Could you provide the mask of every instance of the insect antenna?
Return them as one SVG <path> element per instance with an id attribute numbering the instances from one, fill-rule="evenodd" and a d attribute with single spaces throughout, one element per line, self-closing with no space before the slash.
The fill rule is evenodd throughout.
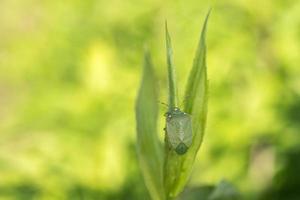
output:
<path id="1" fill-rule="evenodd" d="M 158 102 L 158 103 L 164 106 L 168 107 L 170 106 L 166 103 L 159 101 Z"/>

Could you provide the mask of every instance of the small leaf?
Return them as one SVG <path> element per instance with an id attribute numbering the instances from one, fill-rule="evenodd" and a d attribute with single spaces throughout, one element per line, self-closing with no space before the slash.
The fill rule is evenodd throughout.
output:
<path id="1" fill-rule="evenodd" d="M 210 185 L 194 187 L 185 189 L 183 193 L 179 195 L 179 197 L 175 199 L 180 200 L 240 200 L 241 198 L 240 194 L 236 188 L 234 188 L 236 187 L 227 181 L 223 180 L 216 186 L 208 186 Z"/>
<path id="2" fill-rule="evenodd" d="M 185 93 L 185 97 L 187 100 L 184 106 L 184 111 L 192 116 L 192 120 L 193 140 L 192 144 L 188 151 L 183 155 L 178 155 L 173 151 L 167 148 L 166 144 L 166 154 L 164 172 L 164 179 L 165 189 L 169 198 L 173 198 L 177 196 L 183 189 L 191 173 L 194 161 L 203 139 L 204 131 L 206 122 L 207 112 L 208 88 L 207 74 L 206 63 L 206 50 L 205 39 L 207 22 L 209 17 L 209 12 L 206 17 L 202 30 L 200 39 L 194 61 L 193 65 L 188 81 Z"/>
<path id="3" fill-rule="evenodd" d="M 157 133 L 157 118 L 158 114 L 157 95 L 157 88 L 155 84 L 156 80 L 154 74 L 150 56 L 148 52 L 147 54 L 146 52 L 144 62 L 143 75 L 140 89 L 138 93 L 136 104 L 137 137 L 137 147 L 138 157 L 142 173 L 147 187 L 153 200 L 165 200 L 165 194 L 163 186 L 163 156 L 162 147 L 159 141 Z"/>
<path id="4" fill-rule="evenodd" d="M 240 195 L 237 189 L 230 183 L 224 180 L 222 180 L 217 186 L 211 194 L 208 199 L 209 200 L 237 200 L 241 199 Z"/>
<path id="5" fill-rule="evenodd" d="M 207 185 L 203 186 L 201 186 L 189 188 L 185 189 L 183 193 L 180 194 L 178 198 L 175 199 L 177 200 L 208 200 L 209 196 L 211 195 L 212 191 L 214 191 L 215 186 Z"/>

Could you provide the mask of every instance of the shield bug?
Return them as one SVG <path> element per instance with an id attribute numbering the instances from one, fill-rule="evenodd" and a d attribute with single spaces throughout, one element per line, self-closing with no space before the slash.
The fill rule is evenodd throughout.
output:
<path id="1" fill-rule="evenodd" d="M 170 111 L 166 113 L 166 127 L 165 129 L 167 136 L 168 141 L 177 154 L 181 155 L 185 154 L 192 143 L 192 136 L 193 138 L 192 129 L 192 122 L 191 117 L 188 113 L 182 112 L 179 108 L 175 108 Z"/>

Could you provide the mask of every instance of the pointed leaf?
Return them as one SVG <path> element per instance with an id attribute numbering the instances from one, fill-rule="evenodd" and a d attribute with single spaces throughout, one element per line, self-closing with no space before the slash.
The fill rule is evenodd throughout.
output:
<path id="1" fill-rule="evenodd" d="M 238 191 L 235 186 L 230 183 L 230 182 L 223 180 L 217 185 L 217 186 L 211 194 L 208 199 L 209 200 L 237 200 L 241 199 L 241 197 Z"/>
<path id="2" fill-rule="evenodd" d="M 168 197 L 173 198 L 177 196 L 183 189 L 191 173 L 194 161 L 203 139 L 204 132 L 206 121 L 207 111 L 208 89 L 207 73 L 206 64 L 206 49 L 205 40 L 206 28 L 209 15 L 210 11 L 206 17 L 202 30 L 200 39 L 194 61 L 193 65 L 188 81 L 185 93 L 185 96 L 187 100 L 184 105 L 184 111 L 192 116 L 193 138 L 193 142 L 186 154 L 182 155 L 178 155 L 173 151 L 169 150 L 166 156 L 164 171 L 164 182 L 166 191 Z"/>
<path id="3" fill-rule="evenodd" d="M 143 72 L 143 76 L 140 89 L 138 93 L 136 104 L 137 137 L 137 147 L 138 157 L 142 173 L 147 187 L 153 200 L 164 200 L 163 177 L 163 154 L 161 145 L 158 138 L 157 131 L 157 117 L 158 113 L 157 96 L 157 88 L 155 84 L 156 80 L 154 74 L 150 56 L 147 52 L 145 56 Z"/>
<path id="4" fill-rule="evenodd" d="M 178 100 L 176 83 L 175 70 L 175 68 L 173 60 L 173 52 L 171 44 L 171 39 L 168 31 L 167 22 L 165 23 L 166 41 L 166 49 L 167 59 L 168 73 L 168 77 L 169 95 L 169 110 L 171 110 L 173 108 L 178 106 Z"/>

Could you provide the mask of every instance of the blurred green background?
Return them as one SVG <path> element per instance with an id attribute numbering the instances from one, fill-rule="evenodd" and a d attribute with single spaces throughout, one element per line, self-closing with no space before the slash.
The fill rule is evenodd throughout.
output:
<path id="1" fill-rule="evenodd" d="M 164 22 L 167 18 L 173 42 L 175 60 L 179 82 L 179 93 L 181 98 L 197 44 L 201 26 L 209 7 L 213 7 L 207 35 L 208 55 L 207 61 L 210 84 L 210 97 L 207 130 L 189 185 L 194 187 L 202 185 L 214 185 L 224 178 L 234 184 L 241 192 L 243 199 L 254 199 L 271 200 L 282 199 L 295 200 L 300 199 L 300 59 L 300 0 L 223 0 L 218 1 L 196 0 L 186 1 L 132 0 L 128 1 L 118 0 L 105 1 L 101 0 L 0 0 L 0 199 L 104 199 L 115 200 L 149 199 L 137 162 L 135 147 L 135 127 L 134 102 L 140 79 L 144 45 L 147 44 L 153 55 L 153 60 L 159 81 L 161 98 L 157 101 L 166 102 L 166 75 L 164 29 Z M 161 114 L 166 109 L 161 105 Z"/>

